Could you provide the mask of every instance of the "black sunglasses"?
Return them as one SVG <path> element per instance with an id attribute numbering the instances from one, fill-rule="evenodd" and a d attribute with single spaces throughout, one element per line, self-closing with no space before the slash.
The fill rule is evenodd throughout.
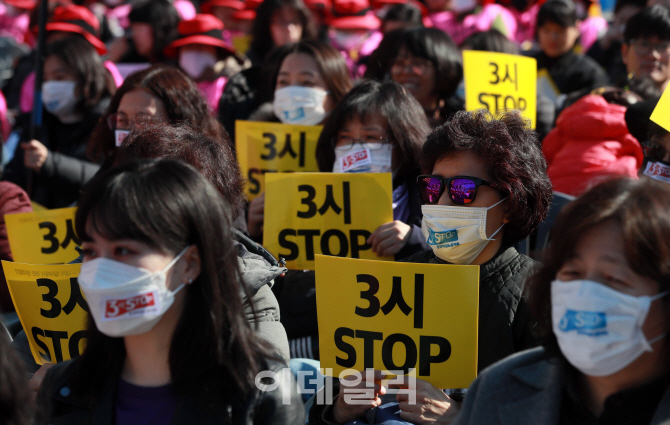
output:
<path id="1" fill-rule="evenodd" d="M 478 188 L 482 185 L 486 186 L 493 187 L 490 182 L 476 177 L 464 176 L 457 176 L 450 178 L 444 178 L 439 176 L 427 175 L 421 175 L 417 177 L 417 181 L 419 188 L 419 195 L 420 199 L 423 204 L 436 204 L 446 189 L 452 202 L 457 205 L 467 205 L 474 202 Z"/>

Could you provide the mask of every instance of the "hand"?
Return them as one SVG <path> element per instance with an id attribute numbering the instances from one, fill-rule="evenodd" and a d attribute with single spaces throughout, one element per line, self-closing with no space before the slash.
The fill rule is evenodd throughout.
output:
<path id="1" fill-rule="evenodd" d="M 37 402 L 36 401 L 37 395 L 39 391 L 47 372 L 55 364 L 49 363 L 45 363 L 35 372 L 33 376 L 28 382 L 28 386 L 30 393 L 30 398 L 33 403 Z"/>
<path id="2" fill-rule="evenodd" d="M 248 231 L 252 238 L 258 238 L 262 235 L 263 231 L 264 215 L 264 191 L 261 195 L 251 201 L 249 205 L 248 219 L 247 228 L 248 226 Z"/>
<path id="3" fill-rule="evenodd" d="M 334 422 L 342 424 L 361 417 L 371 408 L 381 405 L 381 398 L 378 396 L 386 393 L 386 388 L 381 385 L 381 381 L 385 376 L 382 371 L 376 370 L 372 371 L 354 374 L 340 380 L 340 393 L 335 400 L 333 407 L 332 414 Z M 354 381 L 359 381 L 355 386 Z"/>
<path id="4" fill-rule="evenodd" d="M 410 395 L 405 392 L 398 393 L 397 398 L 401 411 L 399 416 L 404 420 L 416 424 L 449 424 L 455 419 L 460 409 L 460 404 L 447 396 L 444 392 L 427 382 L 417 378 L 404 376 L 401 383 L 389 383 L 389 388 L 406 389 L 411 389 L 409 383 L 409 379 L 414 379 L 416 383 L 415 394 L 415 400 L 410 400 Z"/>
<path id="5" fill-rule="evenodd" d="M 47 158 L 49 153 L 48 149 L 40 142 L 36 140 L 32 140 L 29 142 L 25 142 L 21 143 L 21 147 L 24 151 L 24 162 L 25 166 L 39 172 Z"/>
<path id="6" fill-rule="evenodd" d="M 367 240 L 367 243 L 372 244 L 372 251 L 380 256 L 396 255 L 407 243 L 411 234 L 412 227 L 396 219 L 395 221 L 381 225 L 375 230 Z"/>

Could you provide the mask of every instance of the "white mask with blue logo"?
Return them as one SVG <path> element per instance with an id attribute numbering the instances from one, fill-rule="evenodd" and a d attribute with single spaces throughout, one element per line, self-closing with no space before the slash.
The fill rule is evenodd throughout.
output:
<path id="1" fill-rule="evenodd" d="M 504 224 L 499 227 L 489 238 L 486 234 L 487 211 L 495 207 L 508 198 L 504 198 L 490 207 L 477 207 L 430 205 L 422 205 L 422 231 L 427 242 L 431 247 L 435 255 L 445 261 L 452 264 L 467 265 L 471 264 L 493 238 L 502 228 Z"/>
<path id="2" fill-rule="evenodd" d="M 326 115 L 326 112 L 323 105 L 328 92 L 320 88 L 316 88 L 297 86 L 289 86 L 275 90 L 273 105 L 275 115 L 285 124 L 306 125 L 316 125 L 322 122 Z"/>
<path id="3" fill-rule="evenodd" d="M 609 376 L 625 368 L 646 351 L 652 351 L 651 344 L 663 338 L 665 334 L 659 335 L 648 342 L 641 328 L 648 314 L 651 302 L 666 295 L 668 291 L 652 296 L 643 296 L 637 297 L 625 294 L 597 282 L 586 280 L 561 281 L 556 280 L 551 283 L 552 318 L 553 330 L 562 353 L 572 365 L 586 375 L 593 376 Z"/>

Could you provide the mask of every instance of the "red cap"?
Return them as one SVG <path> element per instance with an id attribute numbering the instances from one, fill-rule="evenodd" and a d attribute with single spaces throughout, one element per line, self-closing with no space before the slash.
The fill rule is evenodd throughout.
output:
<path id="1" fill-rule="evenodd" d="M 380 27 L 381 21 L 376 17 L 372 11 L 368 0 L 333 0 L 331 16 L 328 23 L 331 27 L 339 29 L 362 29 L 375 30 Z"/>
<path id="2" fill-rule="evenodd" d="M 311 10 L 319 12 L 323 14 L 329 14 L 332 9 L 332 0 L 304 0 L 305 5 Z"/>
<path id="3" fill-rule="evenodd" d="M 177 57 L 177 48 L 188 45 L 196 44 L 213 46 L 234 54 L 234 48 L 223 41 L 222 34 L 225 25 L 219 19 L 212 15 L 206 14 L 197 14 L 193 19 L 181 21 L 178 25 L 178 30 L 180 38 L 172 42 L 169 46 L 165 48 L 165 54 L 169 57 Z"/>
<path id="4" fill-rule="evenodd" d="M 12 6 L 18 8 L 22 9 L 31 10 L 35 8 L 37 4 L 37 0 L 4 0 L 4 3 Z"/>
<path id="5" fill-rule="evenodd" d="M 232 18 L 238 20 L 254 20 L 256 17 L 256 11 L 253 9 L 246 9 L 239 11 L 235 12 L 232 14 Z"/>
<path id="6" fill-rule="evenodd" d="M 246 8 L 249 9 L 256 10 L 263 2 L 263 0 L 246 0 Z"/>
<path id="7" fill-rule="evenodd" d="M 107 50 L 105 45 L 98 37 L 100 27 L 98 19 L 87 7 L 72 5 L 60 6 L 55 9 L 50 22 L 46 24 L 46 31 L 61 31 L 82 34 L 90 44 L 92 44 L 100 55 L 106 54 Z"/>
<path id="8" fill-rule="evenodd" d="M 220 6 L 227 7 L 238 10 L 242 10 L 246 8 L 246 3 L 242 0 L 210 0 L 205 2 L 201 5 L 201 9 L 202 13 L 211 13 L 212 6 Z"/>

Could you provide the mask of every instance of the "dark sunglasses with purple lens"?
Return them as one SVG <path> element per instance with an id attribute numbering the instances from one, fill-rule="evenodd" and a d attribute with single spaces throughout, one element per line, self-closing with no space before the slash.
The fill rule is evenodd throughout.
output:
<path id="1" fill-rule="evenodd" d="M 491 182 L 476 177 L 464 176 L 457 176 L 449 178 L 444 178 L 439 176 L 427 175 L 421 175 L 417 177 L 420 201 L 424 204 L 436 204 L 446 189 L 449 196 L 452 202 L 457 205 L 467 205 L 474 202 L 478 188 L 482 185 L 492 187 Z"/>

